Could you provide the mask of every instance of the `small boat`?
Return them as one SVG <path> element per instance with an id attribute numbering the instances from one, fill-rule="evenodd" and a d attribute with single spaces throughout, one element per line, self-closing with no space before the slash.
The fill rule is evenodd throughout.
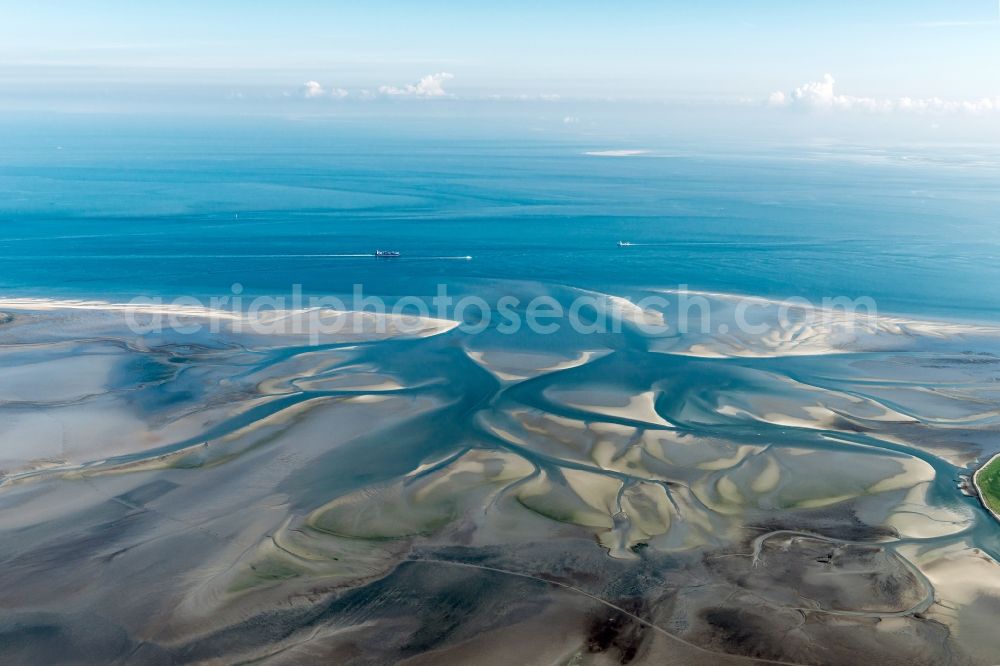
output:
<path id="1" fill-rule="evenodd" d="M 400 252 L 391 250 L 376 250 L 374 256 L 377 257 L 389 258 L 394 257 L 401 257 Z"/>
<path id="2" fill-rule="evenodd" d="M 618 241 L 617 245 L 619 246 L 617 247 L 627 247 L 632 245 L 632 243 L 627 241 Z"/>

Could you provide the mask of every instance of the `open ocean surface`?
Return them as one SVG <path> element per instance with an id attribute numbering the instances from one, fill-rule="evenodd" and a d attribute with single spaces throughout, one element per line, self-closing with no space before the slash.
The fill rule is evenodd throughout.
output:
<path id="1" fill-rule="evenodd" d="M 435 283 L 509 279 L 571 285 L 602 290 L 615 287 L 676 287 L 773 297 L 871 296 L 885 312 L 994 320 L 1000 317 L 1000 225 L 1000 157 L 969 146 L 878 149 L 825 143 L 790 147 L 636 143 L 548 139 L 485 140 L 467 131 L 456 139 L 420 126 L 387 135 L 370 127 L 320 121 L 154 122 L 124 119 L 60 121 L 55 130 L 22 123 L 4 127 L 0 142 L 0 290 L 13 295 L 100 296 L 225 294 L 238 281 L 251 293 L 287 294 L 293 282 L 316 294 L 349 293 L 355 282 L 380 295 L 433 293 Z M 377 248 L 399 249 L 405 257 L 389 265 L 366 257 L 332 256 L 371 253 Z M 646 150 L 650 153 L 631 157 L 592 156 L 585 153 L 618 149 Z M 614 246 L 619 239 L 641 244 L 623 251 Z M 469 256 L 469 262 L 439 258 Z"/>
<path id="2" fill-rule="evenodd" d="M 414 122 L 388 133 L 363 122 L 298 120 L 179 121 L 75 116 L 0 124 L 0 597 L 0 663 L 208 663 L 516 663 L 853 664 L 995 664 L 1000 644 L 994 624 L 1000 604 L 1000 528 L 968 488 L 971 471 L 1000 450 L 1000 154 L 973 146 L 862 147 L 822 140 L 795 146 L 514 136 Z M 135 296 L 226 297 L 238 282 L 245 295 L 348 295 L 360 283 L 368 296 L 429 298 L 443 282 L 453 295 L 550 297 L 565 305 L 594 293 L 618 307 L 615 331 L 472 332 L 442 319 L 422 319 L 418 330 L 363 328 L 311 337 L 297 330 L 261 335 L 237 328 L 240 312 L 217 318 L 219 329 L 135 334 L 120 306 Z M 674 310 L 639 307 L 643 296 L 685 287 L 704 295 L 711 329 L 651 335 L 640 324 L 673 319 Z M 806 307 L 781 323 L 776 299 L 874 298 L 880 317 L 815 319 Z M 739 296 L 751 296 L 764 332 L 739 328 Z M 375 249 L 399 250 L 398 259 L 374 259 Z M 208 322 L 205 312 L 186 313 L 187 322 Z"/>

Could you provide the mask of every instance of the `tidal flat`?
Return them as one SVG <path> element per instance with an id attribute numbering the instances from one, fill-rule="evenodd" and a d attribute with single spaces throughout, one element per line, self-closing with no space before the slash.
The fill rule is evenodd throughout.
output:
<path id="1" fill-rule="evenodd" d="M 874 324 L 846 320 L 771 335 L 644 334 L 639 322 L 669 316 L 660 311 L 625 310 L 620 331 L 598 335 L 465 333 L 456 322 L 428 319 L 420 327 L 323 335 L 257 336 L 223 327 L 217 333 L 134 335 L 125 325 L 126 306 L 20 301 L 0 304 L 0 584 L 0 650 L 6 663 L 82 662 L 171 664 L 304 663 L 735 664 L 993 664 L 1000 648 L 991 620 L 1000 608 L 1000 527 L 982 505 L 960 491 L 959 481 L 1000 446 L 996 383 L 1000 377 L 1000 334 L 992 327 L 888 317 Z M 724 318 L 732 299 L 714 294 L 711 307 Z M 643 293 L 607 296 L 637 304 Z M 188 311 L 186 322 L 210 315 Z"/>

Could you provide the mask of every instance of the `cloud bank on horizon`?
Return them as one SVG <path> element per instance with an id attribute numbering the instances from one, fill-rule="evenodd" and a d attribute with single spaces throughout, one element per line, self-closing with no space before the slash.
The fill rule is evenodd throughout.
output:
<path id="1" fill-rule="evenodd" d="M 668 107 L 671 113 L 732 115 L 737 122 L 756 112 L 764 124 L 794 113 L 818 123 L 847 120 L 870 125 L 878 118 L 952 115 L 956 125 L 977 115 L 989 122 L 1000 110 L 1000 21 L 996 0 L 888 0 L 860 3 L 718 0 L 709 4 L 667 0 L 612 4 L 596 2 L 416 3 L 399 0 L 288 0 L 282 3 L 246 3 L 173 0 L 168 11 L 154 3 L 48 1 L 44 3 L 13 3 L 0 22 L 0 113 L 70 112 L 239 113 L 369 113 L 362 103 L 382 104 L 384 112 L 439 112 L 443 104 L 461 105 L 462 113 L 527 118 L 532 104 L 556 120 L 585 131 L 594 115 L 631 113 L 651 120 Z M 1000 127 L 983 121 L 982 129 L 1000 136 Z"/>
<path id="2" fill-rule="evenodd" d="M 787 92 L 774 91 L 766 98 L 765 107 L 803 111 L 843 111 L 885 114 L 897 112 L 923 114 L 951 114 L 962 113 L 979 115 L 1000 111 L 1000 98 L 985 97 L 974 100 L 956 100 L 939 97 L 879 97 L 842 94 L 836 88 L 836 79 L 829 72 L 819 80 L 804 83 Z M 349 97 L 362 100 L 371 100 L 378 97 L 391 98 L 423 98 L 456 99 L 460 98 L 444 89 L 445 83 L 455 78 L 451 72 L 440 72 L 425 75 L 415 82 L 401 86 L 381 85 L 373 92 L 369 89 L 361 89 L 352 94 L 342 87 L 326 88 L 315 80 L 306 81 L 300 88 L 301 96 L 307 99 L 343 99 Z M 522 96 L 480 95 L 474 99 L 485 100 L 516 100 L 526 101 L 559 99 L 559 96 Z M 565 116 L 563 124 L 574 124 L 579 120 L 574 116 Z"/>
<path id="3" fill-rule="evenodd" d="M 302 94 L 305 98 L 310 99 L 325 97 L 339 99 L 349 96 L 348 91 L 342 88 L 337 88 L 325 89 L 318 81 L 311 80 L 304 83 L 302 87 Z"/>
<path id="4" fill-rule="evenodd" d="M 442 86 L 445 82 L 454 78 L 453 74 L 446 72 L 440 72 L 423 76 L 416 84 L 408 84 L 402 87 L 388 86 L 386 85 L 380 86 L 378 90 L 380 94 L 391 96 L 441 97 L 448 95 Z"/>
<path id="5" fill-rule="evenodd" d="M 440 72 L 423 76 L 415 83 L 400 87 L 388 85 L 382 85 L 377 88 L 378 95 L 389 97 L 434 97 L 439 98 L 452 96 L 444 88 L 444 83 L 454 78 L 453 74 L 446 72 Z M 303 83 L 300 89 L 301 96 L 307 99 L 329 98 L 334 99 L 343 99 L 352 95 L 347 89 L 337 87 L 324 88 L 322 84 L 315 80 L 310 80 Z M 366 100 L 376 97 L 369 89 L 361 89 L 355 93 L 355 97 Z"/>
<path id="6" fill-rule="evenodd" d="M 835 89 L 836 79 L 828 73 L 819 81 L 807 82 L 786 93 L 782 91 L 772 92 L 767 100 L 768 106 L 813 110 L 861 111 L 879 113 L 903 112 L 918 113 L 964 113 L 979 114 L 1000 111 L 1000 97 L 994 98 L 984 97 L 977 100 L 951 100 L 938 97 L 923 98 L 901 97 L 873 97 L 838 94 Z"/>

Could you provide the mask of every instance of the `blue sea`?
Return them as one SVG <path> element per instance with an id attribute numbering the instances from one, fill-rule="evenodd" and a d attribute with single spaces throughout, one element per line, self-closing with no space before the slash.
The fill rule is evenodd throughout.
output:
<path id="1" fill-rule="evenodd" d="M 236 281 L 253 293 L 286 293 L 296 282 L 310 293 L 346 293 L 357 282 L 384 296 L 432 293 L 437 282 L 461 284 L 510 279 L 597 288 L 688 286 L 692 289 L 773 297 L 871 296 L 883 311 L 993 321 L 1000 315 L 1000 229 L 995 222 L 1000 196 L 1000 163 L 996 154 L 974 146 L 861 146 L 821 140 L 791 145 L 735 145 L 658 140 L 608 143 L 593 139 L 512 136 L 490 139 L 467 130 L 452 138 L 440 123 L 385 132 L 384 123 L 299 119 L 192 120 L 70 117 L 41 122 L 7 121 L 0 138 L 0 291 L 11 295 L 128 296 L 144 293 L 205 296 L 227 291 Z M 358 256 L 382 247 L 400 251 L 404 257 L 390 265 Z M 618 150 L 648 151 L 625 157 L 592 154 Z M 637 244 L 622 252 L 615 244 L 621 240 Z"/>

